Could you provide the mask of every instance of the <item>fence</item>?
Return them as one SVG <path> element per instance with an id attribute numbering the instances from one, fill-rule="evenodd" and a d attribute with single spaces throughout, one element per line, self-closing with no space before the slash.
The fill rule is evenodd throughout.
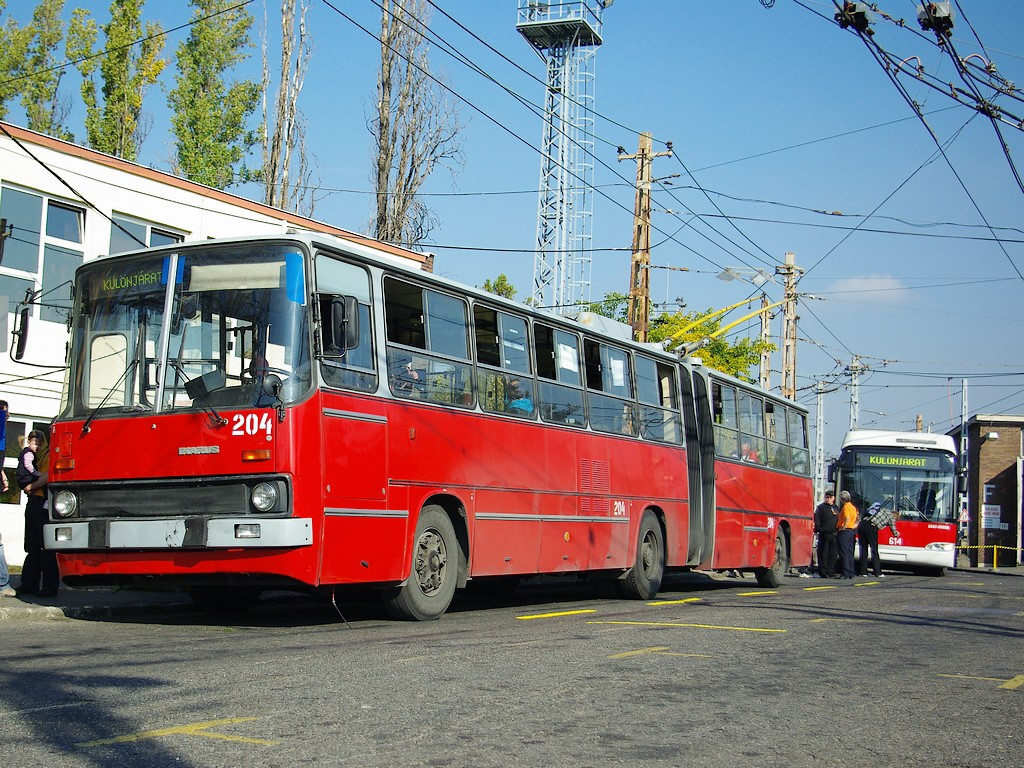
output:
<path id="1" fill-rule="evenodd" d="M 967 552 L 973 550 L 978 550 L 977 565 L 990 565 L 995 571 L 999 566 L 999 560 L 1002 559 L 1004 567 L 1015 567 L 1022 564 L 1022 549 L 1018 547 L 1012 547 L 1000 545 L 972 545 L 957 547 L 958 552 Z M 987 561 L 985 555 L 991 552 L 991 560 Z"/>

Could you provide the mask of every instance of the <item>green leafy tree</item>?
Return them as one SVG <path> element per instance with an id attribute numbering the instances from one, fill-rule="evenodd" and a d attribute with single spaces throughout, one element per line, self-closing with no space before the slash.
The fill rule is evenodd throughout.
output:
<path id="1" fill-rule="evenodd" d="M 503 273 L 497 276 L 493 282 L 489 279 L 485 279 L 482 288 L 487 292 L 514 300 L 517 292 L 515 288 L 509 281 L 506 275 Z"/>
<path id="2" fill-rule="evenodd" d="M 66 51 L 69 59 L 77 61 L 76 65 L 83 77 L 81 92 L 86 111 L 85 125 L 89 144 L 94 149 L 132 161 L 136 159 L 140 145 L 148 131 L 148 125 L 141 108 L 146 90 L 156 81 L 166 64 L 160 56 L 164 43 L 159 33 L 163 30 L 158 23 L 148 22 L 143 26 L 141 19 L 142 0 L 113 0 L 110 7 L 111 20 L 100 28 L 84 9 L 74 9 L 69 27 Z M 103 55 L 94 59 L 99 29 L 104 32 L 105 42 Z M 102 105 L 99 101 L 96 72 L 98 68 L 101 81 Z"/>
<path id="3" fill-rule="evenodd" d="M 7 117 L 7 102 L 19 93 L 23 85 L 21 77 L 26 71 L 26 61 L 28 48 L 32 33 L 29 27 L 21 28 L 14 19 L 9 16 L 0 28 L 0 120 Z M 0 0 L 0 17 L 6 9 L 6 0 Z"/>
<path id="4" fill-rule="evenodd" d="M 30 28 L 31 36 L 25 52 L 25 65 L 27 72 L 32 74 L 21 82 L 21 102 L 26 114 L 28 128 L 71 142 L 75 136 L 64 126 L 70 110 L 70 98 L 60 96 L 59 86 L 66 68 L 57 66 L 58 62 L 54 54 L 64 37 L 64 26 L 61 16 L 65 0 L 42 0 L 34 12 Z"/>
<path id="5" fill-rule="evenodd" d="M 720 338 L 714 338 L 697 353 L 703 360 L 705 365 L 728 374 L 751 381 L 750 368 L 759 364 L 762 351 L 773 351 L 777 348 L 772 344 L 744 337 L 733 342 Z M 664 314 L 654 318 L 650 324 L 648 340 L 653 343 L 668 341 L 665 346 L 668 351 L 675 351 L 688 342 L 697 342 L 717 332 L 723 326 L 719 317 L 711 318 L 677 337 L 677 333 L 702 317 L 713 314 L 713 308 L 703 313 L 699 312 Z M 589 304 L 587 310 L 625 323 L 628 309 L 628 295 L 612 292 L 606 294 L 603 300 Z"/>
<path id="6" fill-rule="evenodd" d="M 775 345 L 745 337 L 732 342 L 720 337 L 715 337 L 695 354 L 703 359 L 705 365 L 728 374 L 751 381 L 750 369 L 759 363 L 762 351 L 775 351 Z M 702 316 L 712 314 L 714 310 L 710 309 L 703 313 L 684 313 L 664 314 L 652 320 L 648 340 L 655 343 L 667 340 L 666 349 L 675 351 L 688 342 L 696 342 L 712 335 L 722 327 L 721 318 L 714 317 L 677 336 L 679 331 L 695 322 Z"/>
<path id="7" fill-rule="evenodd" d="M 251 47 L 249 34 L 253 19 L 244 7 L 237 6 L 234 0 L 191 0 L 194 12 L 190 36 L 178 46 L 176 86 L 168 95 L 168 104 L 172 111 L 171 125 L 175 138 L 175 170 L 192 180 L 222 190 L 236 180 L 235 167 L 257 140 L 256 134 L 246 129 L 246 123 L 258 105 L 261 94 L 261 84 L 248 80 L 229 82 L 228 74 L 232 67 L 247 57 L 246 49 Z"/>

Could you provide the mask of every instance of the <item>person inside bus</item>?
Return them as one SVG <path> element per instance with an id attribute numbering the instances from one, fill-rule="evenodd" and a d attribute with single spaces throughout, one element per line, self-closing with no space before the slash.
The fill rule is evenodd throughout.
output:
<path id="1" fill-rule="evenodd" d="M 824 500 L 815 509 L 813 519 L 813 529 L 817 539 L 817 547 L 818 575 L 822 578 L 831 578 L 835 576 L 838 552 L 836 538 L 836 528 L 840 509 L 835 505 L 835 492 L 828 489 L 824 494 Z"/>
<path id="2" fill-rule="evenodd" d="M 411 396 L 419 385 L 419 373 L 412 366 L 412 357 L 406 354 L 398 354 L 392 360 L 389 377 L 392 389 L 396 394 L 407 397 Z"/>
<path id="3" fill-rule="evenodd" d="M 529 392 L 524 389 L 519 378 L 514 378 L 509 381 L 507 393 L 508 401 L 508 411 L 514 414 L 532 416 L 534 412 L 534 407 L 532 398 Z"/>
<path id="4" fill-rule="evenodd" d="M 854 553 L 855 541 L 859 520 L 859 512 L 852 502 L 850 491 L 843 490 L 840 495 L 841 506 L 837 523 L 837 541 L 839 554 L 840 572 L 837 578 L 848 579 L 853 579 L 855 574 Z"/>
<path id="5" fill-rule="evenodd" d="M 760 457 L 757 451 L 753 448 L 748 440 L 743 440 L 741 447 L 740 458 L 743 461 L 756 463 L 760 463 Z"/>

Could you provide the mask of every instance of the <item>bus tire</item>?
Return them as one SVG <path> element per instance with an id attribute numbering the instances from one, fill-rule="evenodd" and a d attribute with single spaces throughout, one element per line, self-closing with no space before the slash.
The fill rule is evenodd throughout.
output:
<path id="1" fill-rule="evenodd" d="M 755 569 L 755 575 L 758 584 L 763 587 L 776 588 L 781 586 L 789 567 L 789 558 L 784 534 L 781 530 L 777 530 L 775 539 L 774 560 L 770 567 Z"/>
<path id="2" fill-rule="evenodd" d="M 458 576 L 458 544 L 454 528 L 444 509 L 436 505 L 428 505 L 421 511 L 413 541 L 410 575 L 404 584 L 387 593 L 385 597 L 385 607 L 392 616 L 399 619 L 421 621 L 438 619 L 448 608 L 453 597 Z"/>
<path id="3" fill-rule="evenodd" d="M 635 561 L 633 567 L 621 578 L 620 587 L 623 596 L 632 599 L 650 599 L 656 596 L 660 588 L 665 568 L 665 558 L 664 537 L 659 521 L 651 511 L 647 509 L 642 517 L 638 532 Z"/>

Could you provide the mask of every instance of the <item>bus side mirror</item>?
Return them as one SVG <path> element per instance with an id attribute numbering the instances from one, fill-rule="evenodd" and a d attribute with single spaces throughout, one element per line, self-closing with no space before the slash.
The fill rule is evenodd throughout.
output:
<path id="1" fill-rule="evenodd" d="M 31 312 L 31 306 L 23 306 L 18 315 L 18 320 L 13 334 L 15 341 L 14 359 L 19 361 L 23 359 L 27 346 L 28 334 Z"/>
<path id="2" fill-rule="evenodd" d="M 836 463 L 831 463 L 828 467 L 827 478 L 828 482 L 834 484 L 836 480 Z"/>
<path id="3" fill-rule="evenodd" d="M 320 295 L 322 351 L 326 356 L 341 357 L 348 350 L 359 346 L 360 333 L 359 322 L 359 305 L 357 299 L 352 296 Z"/>
<path id="4" fill-rule="evenodd" d="M 957 482 L 957 488 L 959 494 L 966 494 L 968 491 L 968 479 L 966 473 L 962 473 L 958 475 Z"/>
<path id="5" fill-rule="evenodd" d="M 357 299 L 353 296 L 342 296 L 334 299 L 332 303 L 332 325 L 336 330 L 336 338 L 340 337 L 343 341 L 343 350 L 351 349 L 358 346 L 360 337 L 359 328 L 359 307 Z"/>

